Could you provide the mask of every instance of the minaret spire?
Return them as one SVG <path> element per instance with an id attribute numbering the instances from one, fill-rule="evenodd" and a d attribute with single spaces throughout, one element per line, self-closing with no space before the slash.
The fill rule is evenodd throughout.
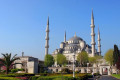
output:
<path id="1" fill-rule="evenodd" d="M 99 25 L 98 28 L 98 52 L 100 56 L 101 54 L 101 45 L 100 40 L 101 42 L 100 36 Z"/>
<path id="2" fill-rule="evenodd" d="M 45 50 L 45 55 L 49 54 L 48 53 L 49 45 L 49 17 L 48 15 L 47 25 L 46 32 L 46 36 L 45 41 L 46 39 Z"/>
<path id="3" fill-rule="evenodd" d="M 93 9 L 92 10 L 91 20 L 91 24 L 94 24 L 94 20 Z"/>
<path id="4" fill-rule="evenodd" d="M 66 32 L 65 30 L 64 41 L 65 43 L 66 41 Z"/>
<path id="5" fill-rule="evenodd" d="M 91 22 L 91 40 L 92 52 L 92 57 L 96 56 L 95 55 L 95 44 L 96 46 L 95 40 L 95 36 L 94 27 L 95 29 L 94 20 L 93 9 L 92 9 Z"/>
<path id="6" fill-rule="evenodd" d="M 74 36 L 75 38 L 76 36 L 76 31 Z"/>

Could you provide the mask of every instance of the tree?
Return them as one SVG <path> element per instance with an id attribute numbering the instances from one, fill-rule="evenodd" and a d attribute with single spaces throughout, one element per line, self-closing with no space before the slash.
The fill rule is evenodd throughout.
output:
<path id="1" fill-rule="evenodd" d="M 114 65 L 118 63 L 118 60 L 120 56 L 120 53 L 118 49 L 117 45 L 114 45 L 113 58 L 113 63 Z"/>
<path id="2" fill-rule="evenodd" d="M 102 56 L 96 55 L 93 57 L 89 57 L 89 63 L 92 64 L 97 63 L 95 64 L 100 63 L 100 59 L 102 59 Z"/>
<path id="3" fill-rule="evenodd" d="M 44 63 L 44 65 L 47 67 L 51 67 L 54 63 L 54 59 L 52 55 L 48 54 L 45 56 Z"/>
<path id="4" fill-rule="evenodd" d="M 82 51 L 82 52 L 78 54 L 77 59 L 80 64 L 80 65 L 85 66 L 86 66 L 86 65 L 88 61 L 88 55 L 86 51 Z"/>
<path id="5" fill-rule="evenodd" d="M 14 65 L 14 61 L 19 59 L 21 58 L 16 58 L 17 54 L 15 54 L 12 58 L 11 56 L 11 52 L 10 54 L 6 53 L 7 54 L 2 54 L 3 56 L 2 60 L 1 58 L 0 61 L 3 65 L 4 66 L 6 67 L 6 74 L 10 73 L 9 72 L 10 67 L 13 65 Z M 15 64 L 17 64 L 16 62 Z"/>
<path id="6" fill-rule="evenodd" d="M 113 49 L 108 50 L 105 54 L 104 59 L 111 65 L 113 65 Z"/>
<path id="7" fill-rule="evenodd" d="M 95 62 L 96 64 L 96 58 L 94 57 L 89 57 L 89 63 L 93 65 Z"/>
<path id="8" fill-rule="evenodd" d="M 65 65 L 67 62 L 66 58 L 63 54 L 59 53 L 58 52 L 57 57 L 56 61 L 57 59 L 57 64 L 61 65 Z"/>

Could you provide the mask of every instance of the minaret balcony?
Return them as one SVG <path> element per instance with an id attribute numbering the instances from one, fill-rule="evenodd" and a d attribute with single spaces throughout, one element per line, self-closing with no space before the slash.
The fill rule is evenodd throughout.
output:
<path id="1" fill-rule="evenodd" d="M 45 38 L 45 40 L 49 40 L 49 38 Z"/>
<path id="2" fill-rule="evenodd" d="M 48 27 L 47 26 L 46 32 L 49 32 L 50 31 Z"/>
<path id="3" fill-rule="evenodd" d="M 101 47 L 101 45 L 98 45 L 98 47 Z"/>
<path id="4" fill-rule="evenodd" d="M 94 28 L 96 26 L 92 24 L 91 23 L 91 28 Z"/>
<path id="5" fill-rule="evenodd" d="M 91 36 L 95 36 L 95 33 L 91 33 Z"/>
<path id="6" fill-rule="evenodd" d="M 45 48 L 49 48 L 49 45 L 48 45 L 46 46 L 45 47 Z"/>
<path id="7" fill-rule="evenodd" d="M 95 45 L 96 43 L 95 42 L 91 42 L 91 45 Z"/>

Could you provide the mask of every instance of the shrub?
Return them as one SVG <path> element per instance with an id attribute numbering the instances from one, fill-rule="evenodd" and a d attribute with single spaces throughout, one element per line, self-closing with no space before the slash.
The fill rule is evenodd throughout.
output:
<path id="1" fill-rule="evenodd" d="M 18 72 L 18 69 L 11 69 L 11 72 L 14 73 Z"/>
<path id="2" fill-rule="evenodd" d="M 46 74 L 46 76 L 38 76 L 40 77 L 36 76 L 31 77 L 31 79 L 29 80 L 87 80 L 88 78 L 89 76 L 90 78 L 90 74 L 76 74 L 74 79 L 73 76 L 72 78 L 73 74 L 63 74 L 63 77 L 61 74 L 57 74 L 53 73 L 55 74 Z"/>
<path id="3" fill-rule="evenodd" d="M 100 74 L 98 73 L 94 73 L 94 76 L 100 76 Z"/>
<path id="4" fill-rule="evenodd" d="M 69 68 L 63 68 L 61 72 L 64 73 L 68 73 L 69 74 L 73 72 L 74 71 L 67 69 Z"/>
<path id="5" fill-rule="evenodd" d="M 20 80 L 22 79 L 18 79 L 13 77 L 0 77 L 0 80 Z"/>

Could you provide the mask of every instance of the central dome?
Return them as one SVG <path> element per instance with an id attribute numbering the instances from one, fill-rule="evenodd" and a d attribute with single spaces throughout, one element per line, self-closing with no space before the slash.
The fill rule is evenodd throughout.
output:
<path id="1" fill-rule="evenodd" d="M 83 39 L 77 36 L 76 37 L 76 33 L 73 37 L 68 40 L 68 43 L 71 44 L 71 43 L 74 44 L 79 44 L 82 40 L 83 42 Z"/>
<path id="2" fill-rule="evenodd" d="M 82 40 L 82 38 L 75 36 L 71 38 L 70 37 L 69 41 L 75 41 Z"/>
<path id="3" fill-rule="evenodd" d="M 69 41 L 76 41 L 83 40 L 83 39 L 75 35 L 77 34 L 75 33 L 74 37 L 70 38 Z"/>

